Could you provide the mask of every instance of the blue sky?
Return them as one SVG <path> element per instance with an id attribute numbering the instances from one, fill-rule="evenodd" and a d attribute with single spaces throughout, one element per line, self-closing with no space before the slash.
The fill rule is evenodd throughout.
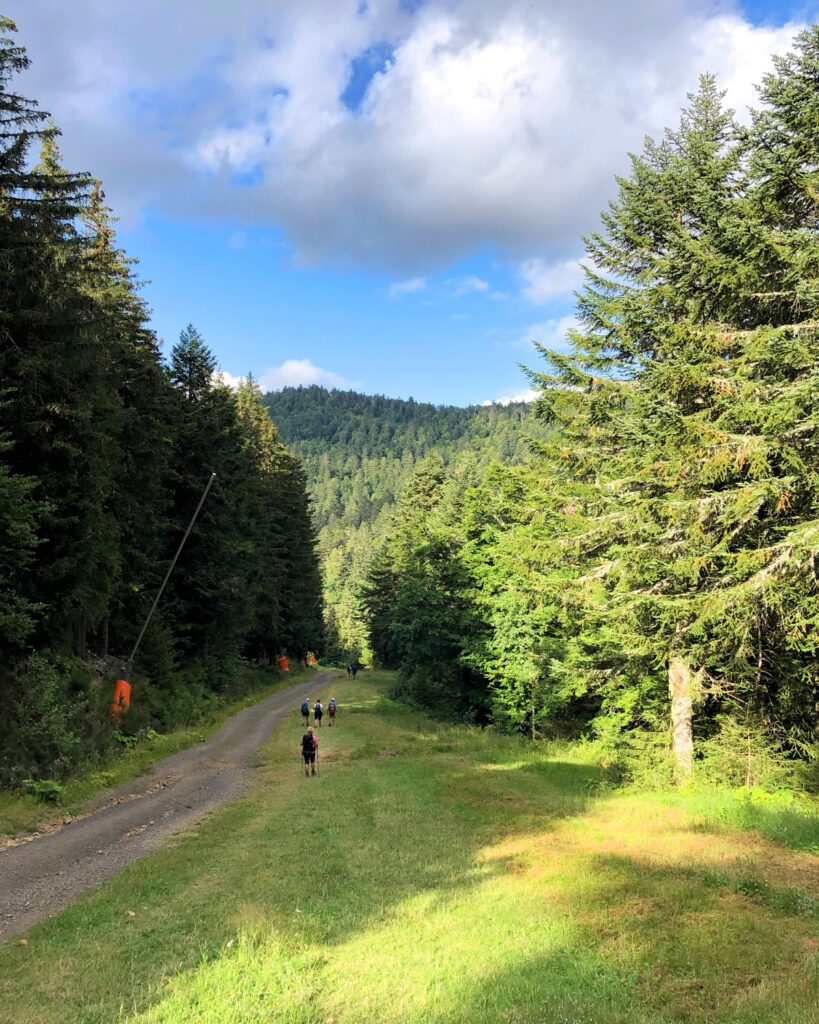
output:
<path id="1" fill-rule="evenodd" d="M 715 70 L 738 112 L 746 109 L 772 52 L 783 52 L 797 27 L 816 18 L 817 4 L 669 0 L 651 5 L 631 0 L 601 7 L 595 0 L 489 1 L 236 0 L 229 6 L 215 0 L 146 0 L 137 7 L 107 0 L 6 0 L 34 63 L 20 87 L 53 113 L 62 130 L 66 163 L 99 174 L 120 220 L 120 241 L 139 261 L 158 334 L 170 344 L 189 320 L 205 335 L 227 376 L 251 371 L 268 386 L 317 382 L 427 401 L 466 404 L 524 394 L 527 385 L 517 363 L 538 364 L 529 340 L 559 345 L 570 322 L 582 233 L 593 229 L 629 151 L 673 121 L 700 71 Z"/>

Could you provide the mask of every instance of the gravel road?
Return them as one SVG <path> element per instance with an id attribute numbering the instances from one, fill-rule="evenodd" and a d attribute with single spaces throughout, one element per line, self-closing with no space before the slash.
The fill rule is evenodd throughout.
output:
<path id="1" fill-rule="evenodd" d="M 157 849 L 168 836 L 195 823 L 216 808 L 237 797 L 250 782 L 259 747 L 267 739 L 275 722 L 300 704 L 305 692 L 314 693 L 337 675 L 333 670 L 325 670 L 234 715 L 210 740 L 158 762 L 150 773 L 105 793 L 88 812 L 50 833 L 25 840 L 0 852 L 0 943 L 69 906 L 87 891 L 95 888 L 127 865 Z"/>

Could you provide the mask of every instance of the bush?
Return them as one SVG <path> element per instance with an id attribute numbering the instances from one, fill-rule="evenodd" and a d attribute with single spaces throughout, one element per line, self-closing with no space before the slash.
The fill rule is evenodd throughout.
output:
<path id="1" fill-rule="evenodd" d="M 782 749 L 772 742 L 762 724 L 753 720 L 739 721 L 726 715 L 718 720 L 719 730 L 715 736 L 702 742 L 699 746 L 700 757 L 695 768 L 698 780 L 717 786 L 756 788 L 771 791 L 794 785 L 797 781 L 796 763 Z"/>
<path id="2" fill-rule="evenodd" d="M 64 790 L 60 784 L 52 780 L 45 779 L 41 780 L 27 779 L 23 781 L 22 791 L 26 794 L 34 797 L 42 802 L 56 804 L 62 803 Z"/>

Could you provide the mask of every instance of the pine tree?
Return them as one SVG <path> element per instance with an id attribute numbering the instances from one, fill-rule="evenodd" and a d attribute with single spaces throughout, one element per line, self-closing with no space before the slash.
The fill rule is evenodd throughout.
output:
<path id="1" fill-rule="evenodd" d="M 227 684 L 237 667 L 254 615 L 254 517 L 258 499 L 256 453 L 247 445 L 247 433 L 239 418 L 234 394 L 213 380 L 215 359 L 199 333 L 189 324 L 172 351 L 168 374 L 177 394 L 173 425 L 172 483 L 173 499 L 166 556 L 169 560 L 212 471 L 218 476 L 184 549 L 170 583 L 166 615 L 180 655 L 204 664 L 208 683 L 218 688 Z"/>
<path id="2" fill-rule="evenodd" d="M 0 42 L 0 67 L 2 130 L 0 221 L 0 310 L 4 342 L 0 348 L 0 376 L 16 385 L 0 411 L 0 427 L 15 440 L 8 457 L 13 470 L 38 480 L 38 497 L 49 499 L 39 529 L 41 541 L 24 583 L 26 600 L 44 605 L 39 638 L 53 645 L 84 653 L 87 629 L 101 620 L 118 573 L 117 528 L 111 504 L 114 465 L 111 438 L 118 430 L 118 401 L 112 388 L 110 350 L 95 332 L 97 309 L 82 287 L 85 252 L 90 242 L 77 227 L 89 203 L 92 182 L 88 175 L 67 173 L 60 165 L 55 128 L 34 107 L 7 89 L 10 76 L 28 64 L 23 52 L 5 37 Z M 30 141 L 38 139 L 41 144 L 40 162 L 30 171 L 26 162 Z M 1 27 L 9 32 L 14 26 L 6 20 Z"/>
<path id="3" fill-rule="evenodd" d="M 762 220 L 728 113 L 722 110 L 714 82 L 706 77 L 676 131 L 634 160 L 632 177 L 620 183 L 620 198 L 603 217 L 605 230 L 588 241 L 591 269 L 579 305 L 583 330 L 573 335 L 574 354 L 547 353 L 557 374 L 535 376 L 543 388 L 542 409 L 565 425 L 560 444 L 551 452 L 556 464 L 569 464 L 565 475 L 592 489 L 584 501 L 589 526 L 576 541 L 597 568 L 578 576 L 576 637 L 594 628 L 602 651 L 586 648 L 576 662 L 597 676 L 605 710 L 631 713 L 631 725 L 656 723 L 662 689 L 656 668 L 667 665 L 677 769 L 683 779 L 692 769 L 692 714 L 695 701 L 756 703 L 761 694 L 766 642 L 784 562 L 802 567 L 811 550 L 813 485 L 809 456 L 810 410 L 805 401 L 809 367 L 815 362 L 811 329 L 780 323 L 783 305 L 769 300 L 794 273 L 786 251 Z"/>
<path id="4" fill-rule="evenodd" d="M 0 460 L 0 651 L 7 663 L 11 654 L 20 652 L 33 629 L 38 608 L 20 592 L 19 581 L 29 569 L 37 543 L 37 529 L 41 508 L 32 496 L 35 482 L 29 478 L 19 476 L 9 471 L 8 467 Z M 10 443 L 0 438 L 0 459 L 9 451 Z"/>

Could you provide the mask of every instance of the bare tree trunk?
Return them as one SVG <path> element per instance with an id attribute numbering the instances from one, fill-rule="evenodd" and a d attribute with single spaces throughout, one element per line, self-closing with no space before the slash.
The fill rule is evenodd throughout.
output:
<path id="1" fill-rule="evenodd" d="M 87 625 L 84 615 L 75 622 L 74 632 L 75 631 L 74 647 L 76 655 L 81 658 L 85 658 L 87 654 Z"/>
<path id="2" fill-rule="evenodd" d="M 671 655 L 668 672 L 671 706 L 672 748 L 676 765 L 677 782 L 683 784 L 690 778 L 693 765 L 693 736 L 692 725 L 694 688 L 697 680 L 688 663 L 679 655 Z"/>

